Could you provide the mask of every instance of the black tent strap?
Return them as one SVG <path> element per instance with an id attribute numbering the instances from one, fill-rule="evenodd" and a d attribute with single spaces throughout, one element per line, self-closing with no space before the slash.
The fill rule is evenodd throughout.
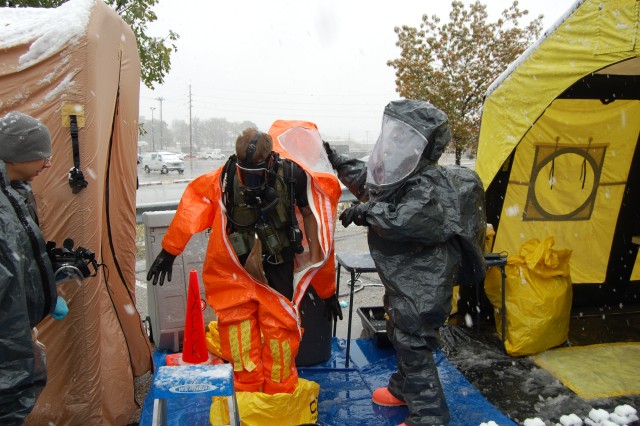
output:
<path id="1" fill-rule="evenodd" d="M 69 171 L 68 182 L 72 189 L 72 193 L 77 194 L 89 184 L 84 178 L 82 171 L 80 169 L 79 137 L 79 133 L 76 115 L 70 115 L 70 130 L 72 145 L 74 167 Z"/>

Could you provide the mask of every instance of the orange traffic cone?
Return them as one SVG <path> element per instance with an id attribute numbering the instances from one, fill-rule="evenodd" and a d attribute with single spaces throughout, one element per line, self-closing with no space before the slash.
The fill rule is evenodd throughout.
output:
<path id="1" fill-rule="evenodd" d="M 183 361 L 190 363 L 201 363 L 208 360 L 208 351 L 206 345 L 206 340 L 204 326 L 204 320 L 201 301 L 197 271 L 191 269 L 190 276 L 187 303 L 187 307 L 185 315 L 185 325 L 183 345 L 183 353 L 182 357 Z"/>
<path id="2" fill-rule="evenodd" d="M 183 352 L 176 354 L 169 354 L 166 358 L 166 366 L 179 365 L 183 363 L 199 364 L 202 363 L 217 363 L 209 353 L 206 344 L 202 301 L 200 295 L 197 271 L 191 269 L 189 284 L 185 317 L 185 324 L 183 342 Z"/>

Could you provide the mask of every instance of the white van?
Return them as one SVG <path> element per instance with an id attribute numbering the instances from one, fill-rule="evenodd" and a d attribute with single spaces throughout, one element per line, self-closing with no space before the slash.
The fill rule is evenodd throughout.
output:
<path id="1" fill-rule="evenodd" d="M 174 170 L 181 174 L 184 172 L 184 163 L 175 153 L 167 152 L 155 152 L 144 155 L 143 159 L 143 168 L 146 173 L 149 173 L 153 170 L 159 170 L 162 174 L 166 174 L 170 171 Z"/>

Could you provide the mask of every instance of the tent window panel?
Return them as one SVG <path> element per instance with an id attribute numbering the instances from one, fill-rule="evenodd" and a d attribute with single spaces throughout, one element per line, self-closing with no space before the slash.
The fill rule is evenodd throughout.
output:
<path id="1" fill-rule="evenodd" d="M 574 145 L 564 145 L 560 143 L 535 145 L 535 154 L 523 217 L 523 221 L 565 221 L 588 220 L 592 214 L 599 185 L 606 151 L 608 145 L 604 144 Z"/>
<path id="2" fill-rule="evenodd" d="M 638 23 L 638 2 L 635 0 L 619 0 L 601 4 L 597 19 L 597 38 L 595 42 L 595 54 L 603 54 L 632 51 L 636 43 Z"/>

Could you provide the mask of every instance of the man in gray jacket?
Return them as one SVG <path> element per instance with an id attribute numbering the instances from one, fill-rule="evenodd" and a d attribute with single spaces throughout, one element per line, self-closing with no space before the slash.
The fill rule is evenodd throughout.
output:
<path id="1" fill-rule="evenodd" d="M 25 114 L 13 112 L 0 119 L 0 250 L 0 353 L 0 425 L 22 424 L 25 418 L 31 411 L 46 382 L 46 360 L 43 345 L 37 339 L 37 324 L 50 314 L 57 319 L 63 318 L 67 311 L 66 302 L 57 295 L 52 265 L 46 250 L 45 240 L 39 227 L 30 181 L 41 172 L 51 166 L 51 143 L 49 129 L 39 121 Z"/>
<path id="2" fill-rule="evenodd" d="M 361 202 L 348 208 L 340 216 L 343 225 L 367 226 L 370 252 L 385 288 L 384 307 L 388 317 L 387 333 L 396 351 L 398 370 L 392 374 L 388 386 L 374 390 L 373 402 L 382 406 L 407 405 L 410 412 L 404 423 L 408 425 L 443 425 L 449 422 L 450 416 L 432 354 L 439 345 L 439 330 L 451 310 L 452 287 L 456 283 L 477 285 L 484 277 L 486 270 L 482 251 L 486 222 L 482 182 L 474 171 L 459 166 L 441 167 L 437 162 L 451 138 L 447 116 L 428 102 L 409 100 L 389 102 L 384 111 L 381 132 L 367 163 L 338 154 L 325 142 L 329 160 L 343 183 Z"/>

